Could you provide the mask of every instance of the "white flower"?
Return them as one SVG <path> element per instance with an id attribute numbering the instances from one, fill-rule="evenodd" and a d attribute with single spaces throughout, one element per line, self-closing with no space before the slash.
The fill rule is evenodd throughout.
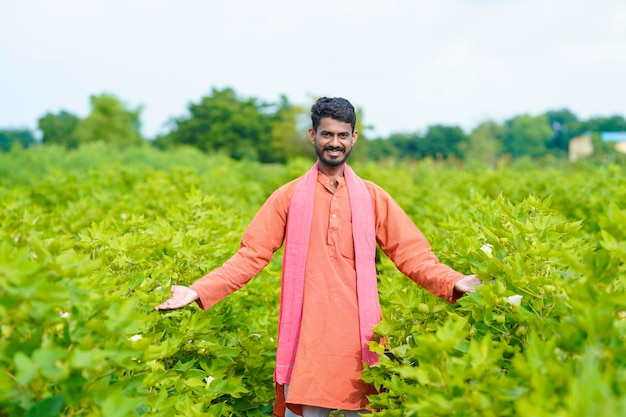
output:
<path id="1" fill-rule="evenodd" d="M 137 334 L 132 336 L 128 339 L 133 342 L 134 342 L 138 341 L 142 339 L 142 335 L 141 334 Z"/>
<path id="2" fill-rule="evenodd" d="M 211 376 L 207 376 L 204 380 L 208 386 L 215 378 Z"/>
<path id="3" fill-rule="evenodd" d="M 493 256 L 492 255 L 492 252 L 493 246 L 489 244 L 485 244 L 479 249 L 482 251 L 489 257 Z"/>
<path id="4" fill-rule="evenodd" d="M 520 306 L 522 297 L 524 296 L 520 295 L 516 295 L 518 294 L 511 296 L 507 297 L 507 303 L 513 306 Z"/>
<path id="5" fill-rule="evenodd" d="M 618 313 L 618 317 L 621 319 L 625 319 L 626 317 L 626 311 L 621 311 L 619 312 Z"/>
<path id="6" fill-rule="evenodd" d="M 129 216 L 125 213 L 123 213 L 119 216 L 123 219 L 127 219 L 128 217 Z"/>
<path id="7" fill-rule="evenodd" d="M 61 318 L 66 319 L 68 319 L 70 315 L 70 313 L 65 311 L 60 311 L 59 313 Z"/>

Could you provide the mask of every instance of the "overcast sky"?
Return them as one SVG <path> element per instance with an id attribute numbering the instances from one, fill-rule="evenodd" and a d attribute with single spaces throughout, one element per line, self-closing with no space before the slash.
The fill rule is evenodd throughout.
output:
<path id="1" fill-rule="evenodd" d="M 310 105 L 313 96 L 344 96 L 363 109 L 365 123 L 374 127 L 370 135 L 420 131 L 435 123 L 459 125 L 468 131 L 486 118 L 500 121 L 522 113 L 537 114 L 567 106 L 583 120 L 595 116 L 626 115 L 626 0 L 290 0 L 173 0 L 5 0 L 0 6 L 0 128 L 36 128 L 37 120 L 46 113 L 66 110 L 84 118 L 89 113 L 89 96 L 106 92 L 116 95 L 131 107 L 142 105 L 142 132 L 150 137 L 163 130 L 168 119 L 186 114 L 188 104 L 210 94 L 211 88 L 231 87 L 242 97 L 254 97 L 274 103 L 282 93 L 295 103 Z"/>

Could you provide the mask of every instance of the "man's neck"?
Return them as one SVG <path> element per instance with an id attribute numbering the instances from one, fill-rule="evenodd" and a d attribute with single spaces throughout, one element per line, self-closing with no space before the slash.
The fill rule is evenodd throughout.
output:
<path id="1" fill-rule="evenodd" d="M 324 174 L 329 180 L 329 186 L 334 190 L 337 186 L 339 178 L 343 177 L 344 173 L 344 168 L 345 164 L 335 167 L 328 166 L 326 165 L 318 164 L 318 170 Z"/>

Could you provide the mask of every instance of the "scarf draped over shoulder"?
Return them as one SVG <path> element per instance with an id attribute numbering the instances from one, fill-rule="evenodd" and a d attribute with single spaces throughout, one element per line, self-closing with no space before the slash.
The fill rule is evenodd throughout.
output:
<path id="1" fill-rule="evenodd" d="M 276 366 L 274 380 L 279 384 L 289 384 L 295 360 L 301 324 L 306 262 L 312 221 L 315 191 L 318 175 L 317 162 L 298 184 L 290 201 L 286 231 L 282 278 L 278 340 Z M 381 321 L 381 311 L 378 297 L 375 261 L 376 242 L 374 213 L 371 195 L 364 181 L 356 175 L 347 164 L 344 169 L 344 177 L 348 189 L 352 220 L 352 230 L 354 243 L 361 349 L 363 361 L 371 365 L 377 363 L 378 355 L 370 350 L 367 342 L 373 340 L 373 329 Z"/>

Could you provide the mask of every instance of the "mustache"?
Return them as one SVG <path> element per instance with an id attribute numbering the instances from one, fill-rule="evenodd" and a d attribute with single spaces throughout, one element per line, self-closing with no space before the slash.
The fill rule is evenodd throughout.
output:
<path id="1" fill-rule="evenodd" d="M 325 151 L 338 151 L 345 152 L 345 147 L 341 146 L 335 147 L 330 146 L 326 146 L 322 149 Z"/>

